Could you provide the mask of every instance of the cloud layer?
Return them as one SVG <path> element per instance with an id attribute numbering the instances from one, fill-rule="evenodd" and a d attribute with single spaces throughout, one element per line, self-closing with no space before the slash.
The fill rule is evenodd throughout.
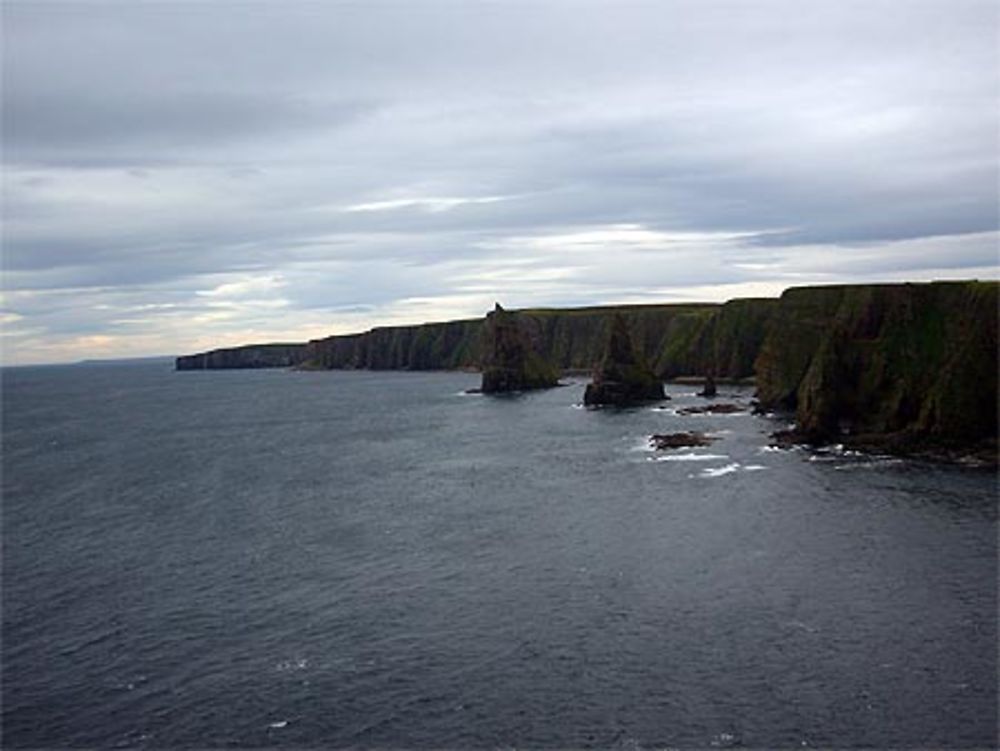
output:
<path id="1" fill-rule="evenodd" d="M 562 3 L 535 4 L 376 3 L 100 4 L 6 2 L 3 6 L 3 356 L 8 363 L 175 352 L 260 340 L 295 340 L 381 324 L 478 315 L 497 298 L 512 306 L 726 298 L 743 294 L 773 294 L 799 283 L 998 276 L 998 9 L 993 2 L 829 3 L 759 2 Z"/>

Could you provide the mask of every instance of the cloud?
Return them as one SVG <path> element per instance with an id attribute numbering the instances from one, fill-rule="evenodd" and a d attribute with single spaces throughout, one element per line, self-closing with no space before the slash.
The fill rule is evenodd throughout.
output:
<path id="1" fill-rule="evenodd" d="M 486 196 L 482 197 L 425 197 L 392 199 L 355 204 L 344 207 L 340 210 L 350 213 L 392 211 L 403 209 L 417 209 L 435 213 L 451 210 L 463 206 L 489 204 L 509 200 L 510 196 Z"/>
<path id="2" fill-rule="evenodd" d="M 705 2 L 534 4 L 531 14 L 504 5 L 254 3 L 237 15 L 226 4 L 12 3 L 3 4 L 3 288 L 11 361 L 73 356 L 87 340 L 141 355 L 273 336 L 286 339 L 383 323 L 478 314 L 500 296 L 508 303 L 548 305 L 707 297 L 816 281 L 887 280 L 960 274 L 996 276 L 1000 162 L 997 154 L 1000 10 L 988 1 L 895 3 L 815 2 L 806 15 L 790 0 L 747 4 Z"/>

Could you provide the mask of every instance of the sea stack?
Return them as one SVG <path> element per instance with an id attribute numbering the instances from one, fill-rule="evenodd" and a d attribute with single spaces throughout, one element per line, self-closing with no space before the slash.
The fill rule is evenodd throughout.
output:
<path id="1" fill-rule="evenodd" d="M 717 396 L 717 389 L 714 377 L 710 374 L 706 376 L 702 390 L 697 395 L 702 397 L 711 398 Z"/>
<path id="2" fill-rule="evenodd" d="M 558 385 L 559 371 L 536 352 L 526 329 L 518 314 L 504 310 L 497 302 L 494 310 L 487 315 L 482 340 L 481 359 L 482 379 L 481 392 L 486 393 L 500 393 L 553 387 Z"/>
<path id="3" fill-rule="evenodd" d="M 616 313 L 610 322 L 607 341 L 602 359 L 595 368 L 592 382 L 586 386 L 583 404 L 593 406 L 599 405 L 628 406 L 644 402 L 666 399 L 662 383 L 642 357 L 635 350 L 624 317 Z"/>

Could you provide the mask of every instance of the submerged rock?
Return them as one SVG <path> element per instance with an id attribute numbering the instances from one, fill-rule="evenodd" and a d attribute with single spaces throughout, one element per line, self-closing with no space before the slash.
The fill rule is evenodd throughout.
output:
<path id="1" fill-rule="evenodd" d="M 661 381 L 634 348 L 625 320 L 621 315 L 615 314 L 610 325 L 604 355 L 594 371 L 592 381 L 586 388 L 584 399 L 585 405 L 602 405 L 627 406 L 647 401 L 667 399 Z"/>
<path id="2" fill-rule="evenodd" d="M 655 434 L 649 437 L 650 442 L 656 450 L 661 450 L 691 447 L 699 447 L 708 446 L 718 438 L 698 432 L 679 432 L 668 434 Z"/>
<path id="3" fill-rule="evenodd" d="M 533 346 L 528 332 L 517 314 L 506 311 L 497 303 L 494 310 L 487 315 L 484 328 L 481 353 L 482 380 L 481 393 L 500 393 L 553 387 L 558 385 L 558 370 L 539 355 Z"/>

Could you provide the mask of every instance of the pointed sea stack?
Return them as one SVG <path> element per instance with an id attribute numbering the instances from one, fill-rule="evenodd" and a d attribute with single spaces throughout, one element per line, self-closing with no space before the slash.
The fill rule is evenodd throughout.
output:
<path id="1" fill-rule="evenodd" d="M 625 320 L 620 314 L 615 314 L 611 322 L 605 352 L 600 362 L 595 368 L 592 382 L 587 385 L 584 397 L 584 405 L 596 405 L 627 406 L 643 402 L 666 399 L 662 383 L 642 357 L 635 350 Z"/>
<path id="2" fill-rule="evenodd" d="M 554 387 L 558 385 L 559 371 L 545 360 L 535 351 L 528 333 L 518 315 L 504 310 L 498 302 L 494 310 L 487 315 L 482 340 L 482 379 L 481 392 L 486 393 L 498 393 Z"/>

